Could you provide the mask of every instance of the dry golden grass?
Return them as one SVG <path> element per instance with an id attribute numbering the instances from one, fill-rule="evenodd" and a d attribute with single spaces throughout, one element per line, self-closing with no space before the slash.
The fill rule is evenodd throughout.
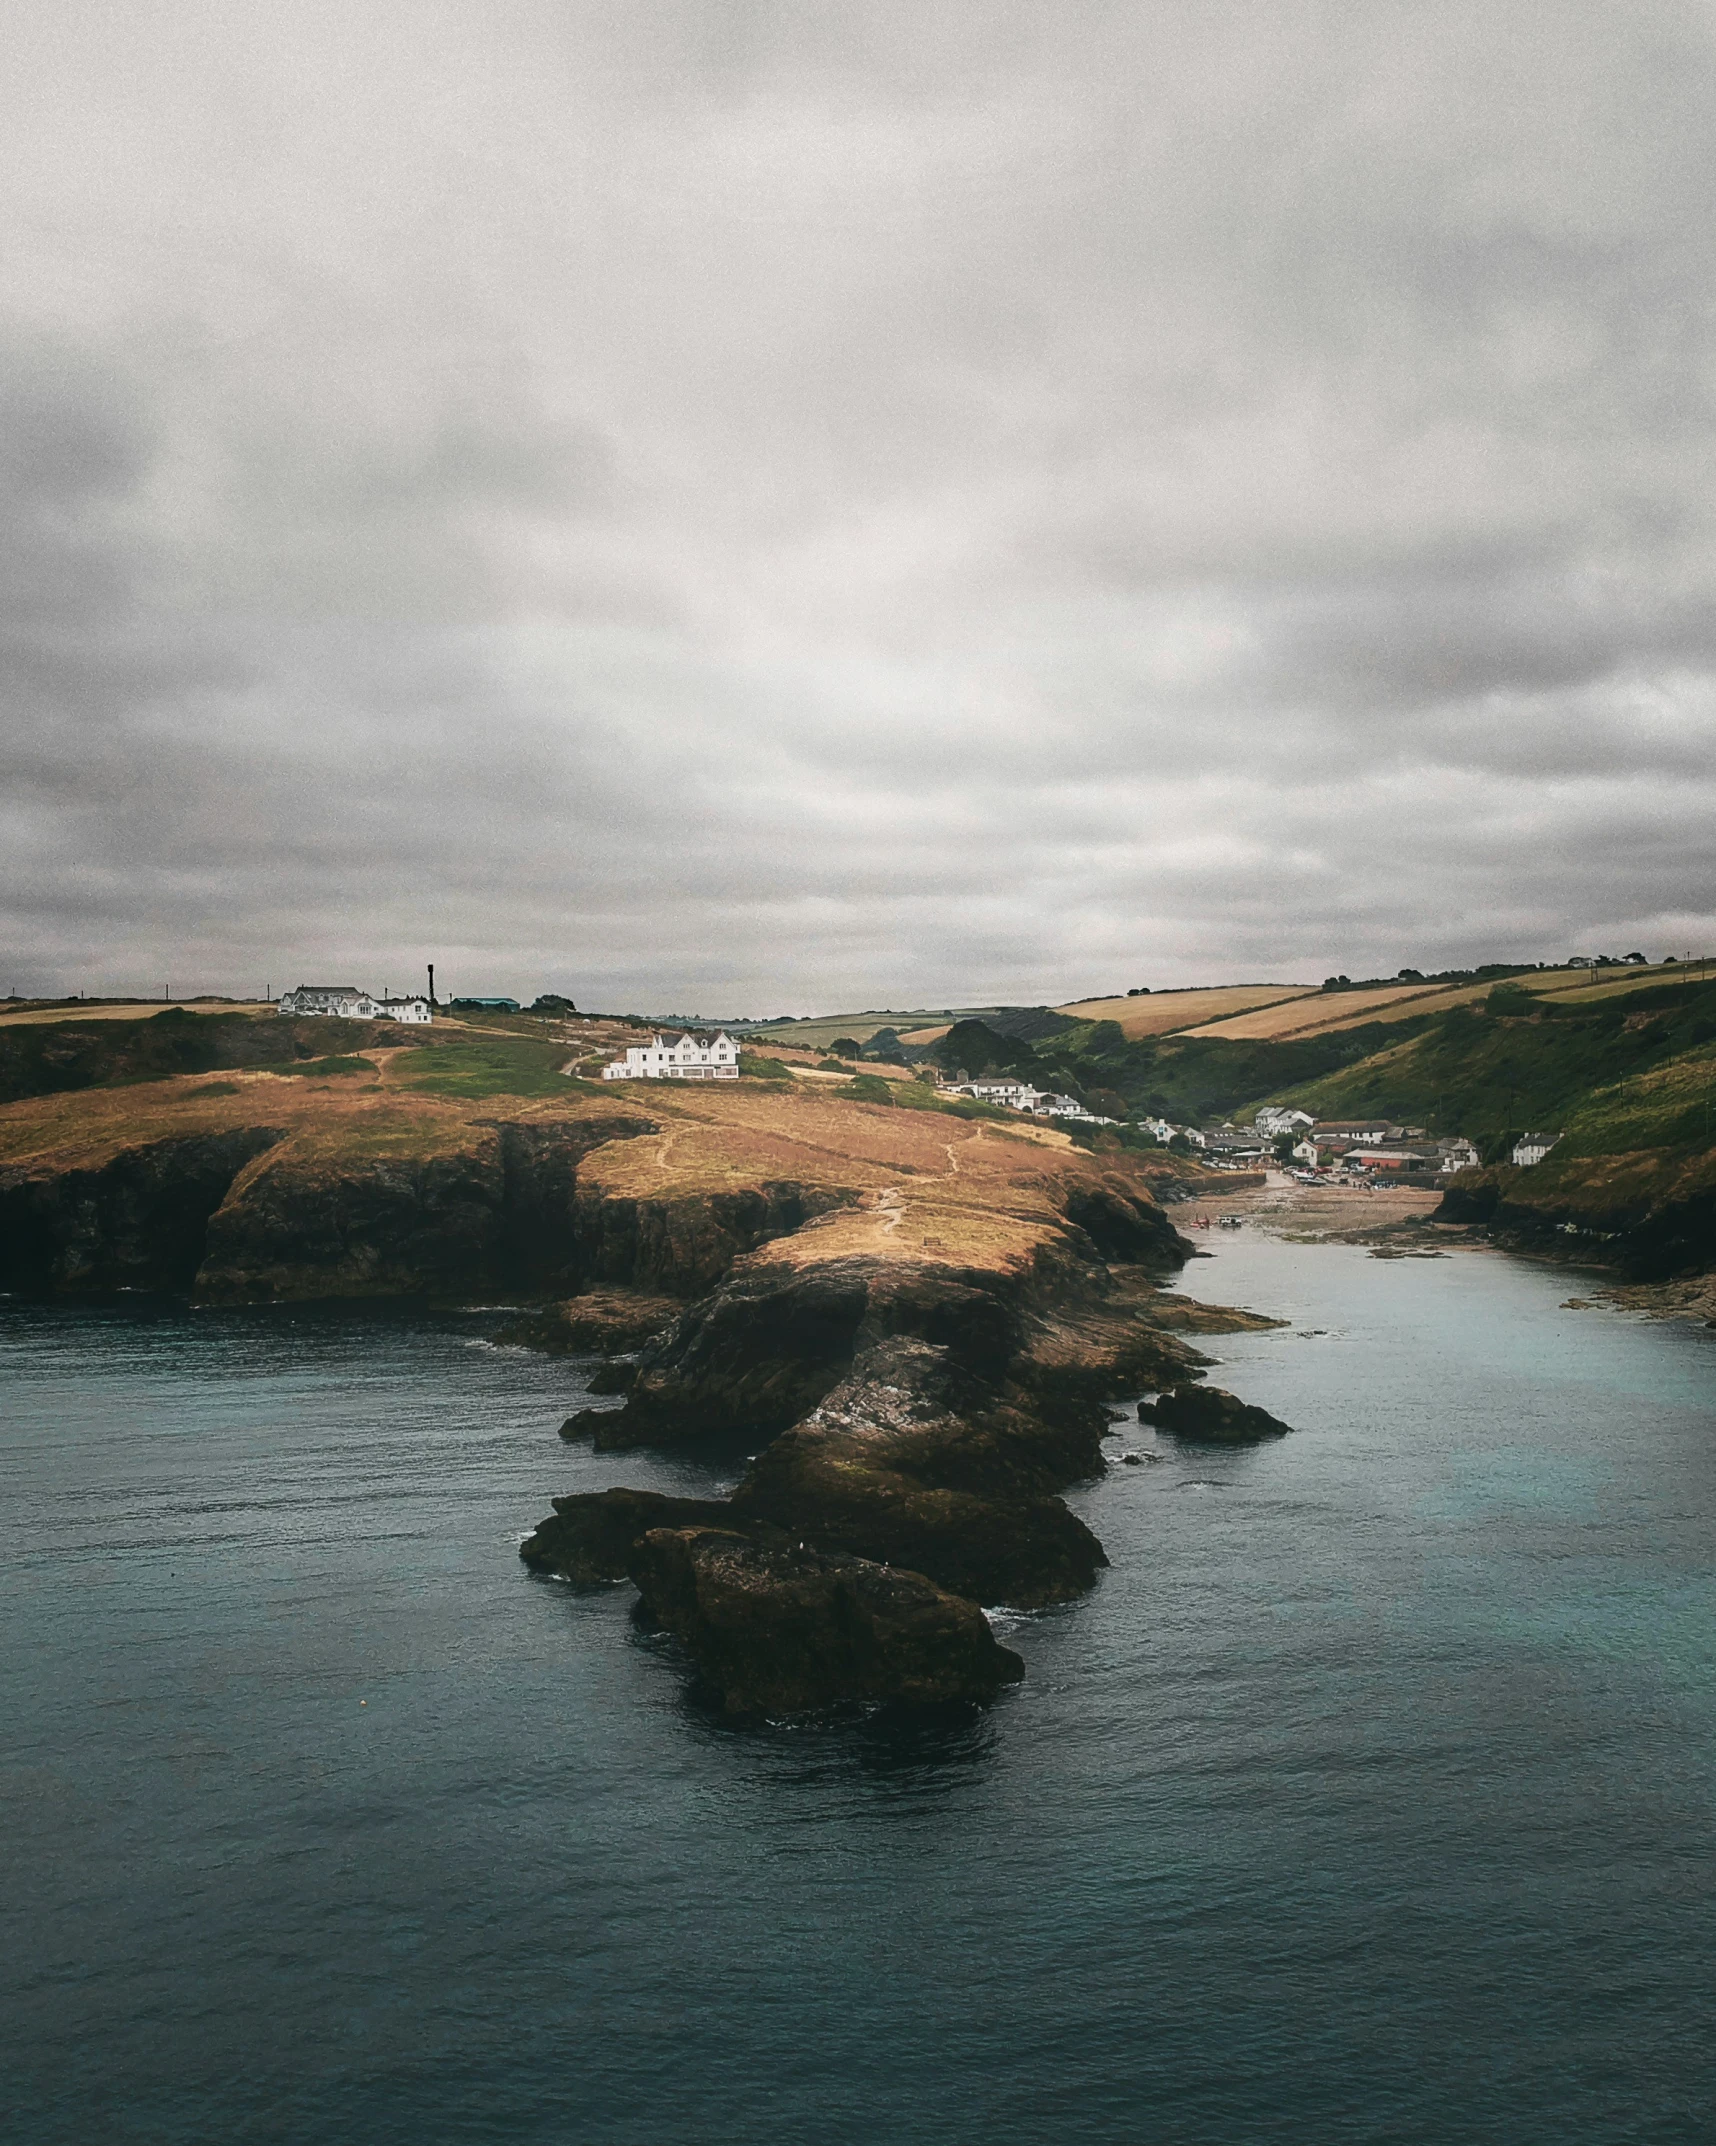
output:
<path id="1" fill-rule="evenodd" d="M 1209 1025 L 1201 1034 L 1227 1039 L 1284 1041 L 1324 1034 L 1378 1020 L 1398 1020 L 1423 1012 L 1437 1012 L 1487 994 L 1490 985 L 1444 986 L 1417 984 L 1357 992 L 1313 993 L 1308 997 L 1263 1008 Z"/>
<path id="2" fill-rule="evenodd" d="M 1205 1033 L 1223 1033 L 1210 1025 L 1250 1009 L 1315 995 L 1315 987 L 1300 985 L 1257 984 L 1150 994 L 1139 998 L 1125 997 L 1070 1003 L 1056 1010 L 1076 1019 L 1117 1021 L 1128 1039 L 1174 1033 L 1192 1029 Z"/>
<path id="3" fill-rule="evenodd" d="M 151 1017 L 169 1010 L 211 1015 L 237 1013 L 261 1017 L 276 1018 L 276 1009 L 271 1002 L 166 1002 L 155 1000 L 117 1004 L 57 1004 L 0 1011 L 0 1025 L 40 1024 L 73 1021 L 130 1021 Z"/>
<path id="4" fill-rule="evenodd" d="M 938 1111 L 858 1102 L 823 1083 L 618 1083 L 594 1092 L 568 1085 L 564 1097 L 424 1095 L 396 1085 L 418 1054 L 401 1049 L 368 1054 L 377 1072 L 318 1080 L 255 1071 L 219 1073 L 32 1099 L 0 1108 L 0 1164 L 48 1172 L 99 1167 L 119 1153 L 173 1138 L 266 1124 L 284 1137 L 252 1166 L 319 1178 L 393 1159 L 402 1163 L 487 1148 L 500 1122 L 647 1121 L 658 1130 L 600 1145 L 580 1164 L 580 1183 L 610 1196 L 676 1202 L 773 1184 L 794 1184 L 846 1203 L 762 1256 L 801 1263 L 865 1250 L 908 1261 L 954 1261 L 1010 1270 L 1054 1238 L 1068 1182 L 1116 1178 L 1137 1189 L 1145 1180 L 1132 1157 L 1090 1154 L 1047 1125 L 970 1120 Z"/>

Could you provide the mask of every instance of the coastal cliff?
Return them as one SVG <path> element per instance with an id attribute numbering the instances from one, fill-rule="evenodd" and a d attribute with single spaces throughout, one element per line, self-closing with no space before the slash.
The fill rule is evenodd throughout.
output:
<path id="1" fill-rule="evenodd" d="M 0 1279 L 23 1290 L 172 1289 L 212 1304 L 397 1297 L 463 1300 L 491 1291 L 550 1301 L 519 1319 L 518 1336 L 552 1347 L 637 1350 L 599 1383 L 625 1403 L 567 1426 L 607 1454 L 658 1446 L 751 1456 L 730 1499 L 663 1500 L 623 1489 L 560 1499 L 522 1548 L 529 1566 L 585 1584 L 630 1578 L 644 1614 L 679 1637 L 704 1687 L 728 1717 L 854 1701 L 988 1697 L 1021 1672 L 989 1635 L 981 1604 L 1035 1606 L 1076 1598 L 1106 1564 L 1101 1546 L 1059 1493 L 1099 1473 L 1111 1400 L 1196 1379 L 1204 1359 L 1176 1332 L 1186 1307 L 1160 1287 L 1192 1249 L 1173 1229 L 1140 1157 L 1079 1147 L 1057 1130 L 805 1083 L 610 1092 L 568 1079 L 551 1055 L 487 1043 L 373 1050 L 292 1072 L 245 1067 L 24 1098 L 0 1108 Z"/>

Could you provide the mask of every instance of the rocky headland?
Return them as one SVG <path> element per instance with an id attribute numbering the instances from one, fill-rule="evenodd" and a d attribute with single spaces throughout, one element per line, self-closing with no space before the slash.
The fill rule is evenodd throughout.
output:
<path id="1" fill-rule="evenodd" d="M 600 1452 L 703 1448 L 727 1473 L 749 1454 L 730 1498 L 669 1500 L 625 1488 L 560 1499 L 522 1548 L 528 1565 L 584 1585 L 631 1580 L 643 1614 L 678 1637 L 712 1703 L 733 1719 L 837 1704 L 986 1698 L 1022 1672 L 991 1634 L 981 1605 L 1037 1606 L 1076 1598 L 1106 1564 L 1101 1546 L 1059 1493 L 1100 1473 L 1112 1400 L 1195 1383 L 1205 1360 L 1181 1331 L 1260 1322 L 1193 1306 L 1162 1288 L 1190 1252 L 1155 1193 L 1189 1165 L 1079 1147 L 1052 1128 L 877 1101 L 870 1091 L 752 1080 L 711 1088 L 592 1089 L 542 1060 L 442 1041 L 409 1049 L 375 1048 L 309 1073 L 243 1066 L 22 1099 L 0 1109 L 0 1283 L 29 1290 L 165 1289 L 217 1304 L 373 1297 L 536 1299 L 511 1331 L 539 1347 L 611 1357 L 605 1388 L 624 1402 L 568 1424 Z"/>

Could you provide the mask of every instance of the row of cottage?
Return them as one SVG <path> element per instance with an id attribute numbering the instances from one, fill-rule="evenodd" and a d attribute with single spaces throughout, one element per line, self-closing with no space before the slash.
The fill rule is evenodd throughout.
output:
<path id="1" fill-rule="evenodd" d="M 1282 1136 L 1290 1137 L 1292 1161 L 1307 1170 L 1339 1168 L 1409 1174 L 1432 1172 L 1447 1174 L 1478 1166 L 1482 1159 L 1476 1145 L 1468 1138 L 1430 1139 L 1424 1129 L 1382 1120 L 1344 1121 L 1319 1120 L 1301 1109 L 1266 1105 L 1256 1112 L 1253 1129 L 1247 1133 L 1230 1125 L 1212 1132 L 1171 1128 L 1158 1121 L 1146 1121 L 1160 1139 L 1182 1130 L 1192 1145 L 1203 1150 L 1207 1161 L 1234 1167 L 1255 1166 L 1271 1155 Z M 1545 1159 L 1559 1136 L 1528 1131 L 1514 1143 L 1510 1158 L 1516 1166 L 1532 1166 Z"/>

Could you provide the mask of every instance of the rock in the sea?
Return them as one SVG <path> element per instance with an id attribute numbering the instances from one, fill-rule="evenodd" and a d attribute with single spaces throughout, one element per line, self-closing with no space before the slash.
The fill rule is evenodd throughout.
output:
<path id="1" fill-rule="evenodd" d="M 1249 1444 L 1288 1434 L 1290 1427 L 1259 1407 L 1247 1404 L 1222 1389 L 1184 1383 L 1162 1393 L 1153 1404 L 1140 1404 L 1139 1415 L 1177 1438 L 1190 1442 L 1224 1444 Z"/>
<path id="2" fill-rule="evenodd" d="M 554 1510 L 519 1547 L 525 1564 L 585 1586 L 624 1580 L 638 1543 L 651 1530 L 724 1524 L 730 1517 L 725 1503 L 682 1498 L 627 1488 L 603 1491 L 554 1497 Z"/>
<path id="3" fill-rule="evenodd" d="M 785 1541 L 764 1541 L 716 1527 L 662 1528 L 643 1534 L 630 1561 L 645 1612 L 684 1641 L 711 1696 L 730 1719 L 798 1713 L 850 1702 L 929 1704 L 987 1700 L 1024 1674 L 1021 1658 L 999 1645 L 976 1604 L 938 1588 L 920 1574 Z"/>

